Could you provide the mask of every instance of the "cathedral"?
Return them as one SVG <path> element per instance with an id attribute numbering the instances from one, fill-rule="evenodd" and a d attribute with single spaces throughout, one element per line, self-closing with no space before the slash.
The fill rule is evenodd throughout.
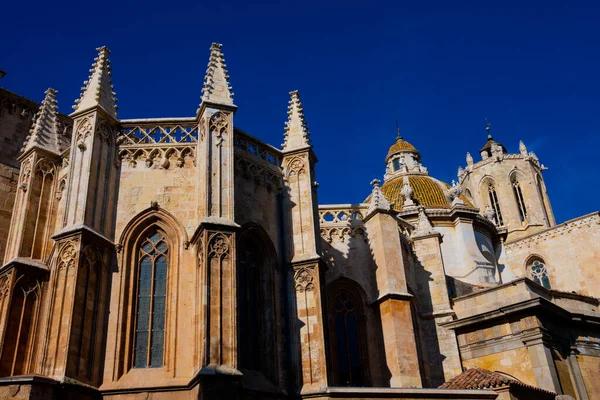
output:
<path id="1" fill-rule="evenodd" d="M 513 153 L 490 135 L 477 154 L 469 155 L 450 185 L 429 175 L 427 164 L 435 155 L 422 153 L 399 133 L 381 153 L 383 179 L 364 182 L 365 202 L 348 204 L 318 204 L 315 166 L 319 149 L 312 146 L 298 90 L 290 93 L 282 146 L 272 146 L 234 126 L 235 105 L 220 43 L 212 45 L 197 115 L 186 118 L 117 118 L 108 49 L 101 46 L 71 114 L 59 114 L 55 89 L 47 89 L 41 105 L 0 87 L 0 386 L 0 398 L 24 400 L 295 399 L 600 399 L 600 386 L 595 380 L 600 370 L 600 212 L 556 224 L 543 177 L 544 166 L 522 141 Z"/>

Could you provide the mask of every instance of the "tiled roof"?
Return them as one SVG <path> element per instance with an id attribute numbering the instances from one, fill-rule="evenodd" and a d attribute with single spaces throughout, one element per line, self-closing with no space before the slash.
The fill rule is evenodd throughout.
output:
<path id="1" fill-rule="evenodd" d="M 442 186 L 449 188 L 450 186 L 429 176 L 421 176 L 417 175 L 408 177 L 409 182 L 413 190 L 413 198 L 418 204 L 427 207 L 433 207 L 450 208 L 451 204 L 444 193 Z M 401 176 L 392 179 L 384 183 L 381 188 L 386 197 L 390 202 L 395 203 L 394 208 L 401 211 L 404 202 L 404 198 L 401 193 L 403 185 L 403 177 Z M 461 194 L 461 198 L 467 206 L 472 207 L 472 204 Z"/>
<path id="2" fill-rule="evenodd" d="M 523 383 L 515 378 L 508 376 L 498 372 L 494 372 L 479 368 L 472 368 L 451 379 L 438 388 L 453 389 L 491 389 L 506 386 L 518 386 L 551 394 L 555 394 L 553 392 Z"/>
<path id="3" fill-rule="evenodd" d="M 402 139 L 398 138 L 394 144 L 390 147 L 388 153 L 386 157 L 386 161 L 394 154 L 405 151 L 416 152 L 417 152 L 416 148 L 413 145 L 406 141 Z"/>

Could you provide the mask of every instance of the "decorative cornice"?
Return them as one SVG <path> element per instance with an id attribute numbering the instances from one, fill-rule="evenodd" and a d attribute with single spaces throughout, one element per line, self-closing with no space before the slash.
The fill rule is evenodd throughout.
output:
<path id="1" fill-rule="evenodd" d="M 536 245 L 540 242 L 553 239 L 553 238 L 567 234 L 576 229 L 587 229 L 596 226 L 600 229 L 600 212 L 594 212 L 566 222 L 536 233 L 505 243 L 504 248 L 506 252 L 509 252 L 517 249 L 528 248 Z"/>

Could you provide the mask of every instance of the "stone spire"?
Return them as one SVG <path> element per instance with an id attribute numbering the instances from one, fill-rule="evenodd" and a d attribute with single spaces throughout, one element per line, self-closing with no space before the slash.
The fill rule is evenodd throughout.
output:
<path id="1" fill-rule="evenodd" d="M 36 115 L 31 129 L 22 148 L 23 153 L 34 147 L 38 147 L 51 152 L 57 155 L 61 153 L 63 144 L 60 138 L 57 127 L 57 109 L 56 90 L 50 88 L 45 91 L 45 97 Z"/>
<path id="2" fill-rule="evenodd" d="M 378 211 L 382 211 L 386 212 L 392 210 L 392 205 L 385 196 L 380 187 L 380 180 L 374 179 L 371 183 L 373 187 L 372 193 L 370 198 L 369 207 L 367 211 L 367 216 L 372 214 Z"/>
<path id="3" fill-rule="evenodd" d="M 115 118 L 117 114 L 116 111 L 118 107 L 116 105 L 117 100 L 113 88 L 111 77 L 111 68 L 108 56 L 111 52 L 104 46 L 96 49 L 99 55 L 95 58 L 90 71 L 90 76 L 88 80 L 84 81 L 84 85 L 79 99 L 77 99 L 73 108 L 75 110 L 73 114 L 99 105 L 102 109 Z"/>
<path id="4" fill-rule="evenodd" d="M 523 141 L 521 140 L 519 143 L 519 150 L 521 155 L 526 156 L 528 155 L 528 152 L 526 147 Z"/>
<path id="5" fill-rule="evenodd" d="M 212 43 L 210 57 L 205 77 L 204 86 L 202 90 L 202 102 L 234 106 L 232 88 L 229 83 L 229 76 L 226 67 L 223 54 L 221 50 L 223 44 Z"/>
<path id="6" fill-rule="evenodd" d="M 310 135 L 304 116 L 304 112 L 302 104 L 300 100 L 300 93 L 296 90 L 291 92 L 290 93 L 290 99 L 288 107 L 288 120 L 285 125 L 284 143 L 282 145 L 284 151 L 308 147 L 311 145 L 310 140 Z"/>
<path id="7" fill-rule="evenodd" d="M 418 220 L 416 224 L 416 228 L 413 233 L 413 237 L 418 236 L 422 236 L 431 234 L 435 233 L 432 225 L 427 215 L 423 206 L 420 206 L 418 210 Z"/>

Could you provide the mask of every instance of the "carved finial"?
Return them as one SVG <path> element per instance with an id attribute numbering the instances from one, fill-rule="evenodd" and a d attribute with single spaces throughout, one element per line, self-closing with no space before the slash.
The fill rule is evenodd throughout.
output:
<path id="1" fill-rule="evenodd" d="M 49 87 L 45 93 L 45 97 L 39 109 L 34 118 L 32 127 L 23 146 L 22 153 L 34 147 L 39 147 L 58 155 L 61 153 L 61 149 L 64 144 L 62 139 L 62 135 L 59 134 L 57 117 L 58 111 L 56 96 L 57 91 Z"/>
<path id="2" fill-rule="evenodd" d="M 528 152 L 526 147 L 523 141 L 521 140 L 519 143 L 519 150 L 521 155 L 526 156 L 528 155 Z"/>
<path id="3" fill-rule="evenodd" d="M 365 217 L 372 214 L 377 211 L 388 211 L 392 209 L 392 205 L 387 199 L 384 194 L 381 190 L 380 186 L 380 180 L 375 179 L 371 181 L 371 185 L 373 186 L 368 209 Z"/>
<path id="4" fill-rule="evenodd" d="M 117 108 L 116 104 L 117 100 L 112 83 L 111 75 L 112 75 L 109 57 L 110 52 L 107 47 L 103 46 L 96 49 L 98 53 L 90 70 L 90 75 L 89 79 L 85 81 L 79 99 L 77 99 L 73 108 L 75 110 L 73 114 L 96 106 L 100 106 L 109 114 L 116 118 L 117 114 Z"/>
<path id="5" fill-rule="evenodd" d="M 458 169 L 457 174 L 457 178 L 458 176 L 459 182 L 460 182 L 465 171 L 464 170 L 462 166 L 459 166 Z"/>
<path id="6" fill-rule="evenodd" d="M 473 158 L 469 152 L 467 152 L 466 155 L 466 162 L 468 166 L 474 165 L 473 164 Z"/>
<path id="7" fill-rule="evenodd" d="M 448 193 L 452 200 L 452 204 L 453 206 L 458 205 L 465 205 L 464 201 L 460 198 L 461 193 L 462 195 L 463 190 L 462 186 L 456 182 L 457 181 L 452 180 L 452 186 L 448 191 Z"/>
<path id="8" fill-rule="evenodd" d="M 406 208 L 410 207 L 415 206 L 415 204 L 412 198 L 414 192 L 410 184 L 409 180 L 407 176 L 403 176 L 403 186 L 400 192 L 404 199 L 403 208 L 403 209 Z"/>
<path id="9" fill-rule="evenodd" d="M 229 78 L 222 50 L 222 44 L 212 43 L 210 51 L 210 57 L 205 77 L 202 98 L 202 102 L 234 106 L 232 88 L 229 83 Z"/>
<path id="10" fill-rule="evenodd" d="M 285 125 L 284 142 L 282 145 L 284 151 L 306 147 L 311 145 L 310 140 L 310 134 L 305 120 L 303 107 L 300 98 L 300 93 L 296 90 L 291 92 L 288 108 L 288 119 Z"/>
<path id="11" fill-rule="evenodd" d="M 495 225 L 496 225 L 495 218 L 495 212 L 491 207 L 488 203 L 483 213 L 483 216 L 490 221 Z"/>
<path id="12" fill-rule="evenodd" d="M 418 210 L 418 219 L 414 233 L 413 231 L 413 236 L 420 236 L 427 235 L 431 234 L 435 232 L 431 223 L 429 219 L 426 214 L 424 206 L 420 206 Z"/>

